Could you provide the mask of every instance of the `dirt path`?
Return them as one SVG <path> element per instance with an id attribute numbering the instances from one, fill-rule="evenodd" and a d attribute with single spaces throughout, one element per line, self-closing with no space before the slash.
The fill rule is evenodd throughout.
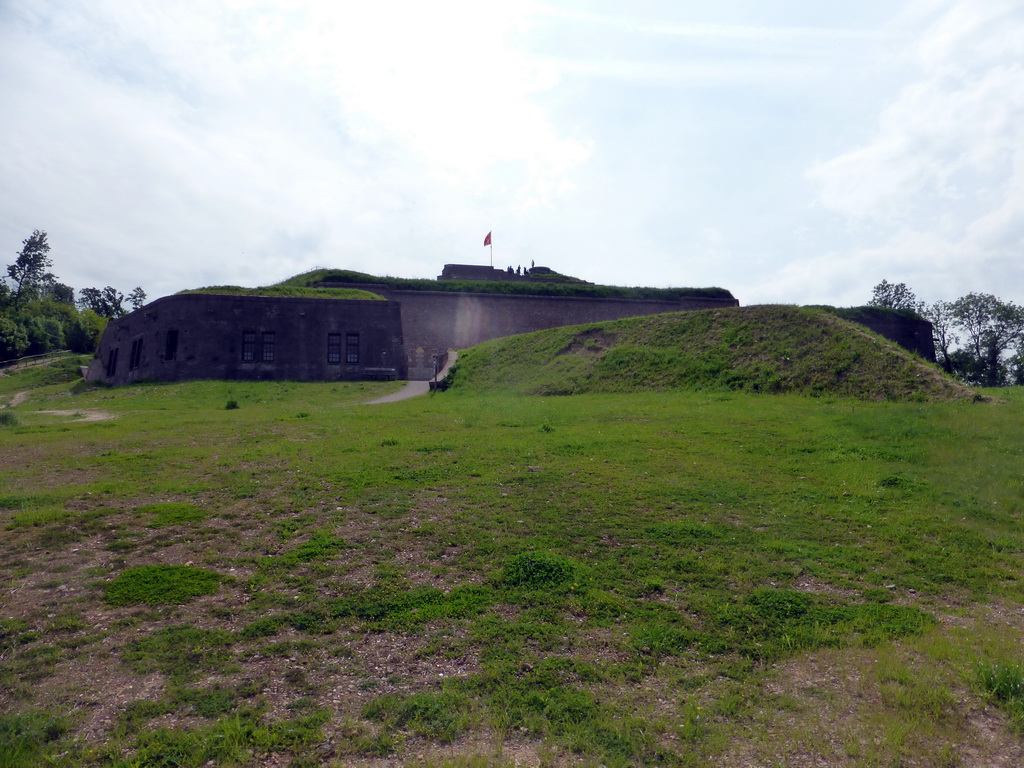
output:
<path id="1" fill-rule="evenodd" d="M 50 415 L 75 417 L 74 420 L 81 422 L 91 422 L 111 420 L 117 417 L 115 414 L 109 412 L 96 409 L 84 409 L 80 410 L 43 410 L 37 411 L 37 413 Z"/>
<path id="2" fill-rule="evenodd" d="M 18 405 L 26 401 L 29 396 L 29 392 L 25 391 L 16 393 L 11 400 L 5 407 L 13 407 Z"/>
<path id="3" fill-rule="evenodd" d="M 406 386 L 396 392 L 390 394 L 364 403 L 368 405 L 396 402 L 425 394 L 429 391 L 429 381 L 408 381 Z M 443 379 L 457 359 L 458 354 L 454 350 L 449 353 L 448 360 L 445 366 L 438 374 L 438 380 Z"/>

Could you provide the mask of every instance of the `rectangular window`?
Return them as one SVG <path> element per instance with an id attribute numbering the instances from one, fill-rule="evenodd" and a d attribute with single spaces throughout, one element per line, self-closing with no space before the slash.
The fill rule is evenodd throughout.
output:
<path id="1" fill-rule="evenodd" d="M 255 358 L 256 336 L 255 332 L 248 331 L 243 333 L 242 356 L 242 362 L 254 362 Z"/>
<path id="2" fill-rule="evenodd" d="M 175 328 L 167 331 L 164 357 L 165 361 L 172 361 L 176 359 L 176 355 L 178 343 L 178 332 Z"/>
<path id="3" fill-rule="evenodd" d="M 346 364 L 358 364 L 360 360 L 359 337 L 359 333 L 348 333 L 346 336 Z"/>
<path id="4" fill-rule="evenodd" d="M 261 360 L 264 362 L 274 362 L 275 356 L 275 351 L 274 346 L 275 340 L 275 336 L 274 332 L 262 332 L 262 349 Z"/>
<path id="5" fill-rule="evenodd" d="M 133 340 L 131 349 L 129 365 L 129 370 L 133 370 L 137 369 L 140 363 L 143 345 L 143 341 L 142 337 L 137 339 Z"/>
<path id="6" fill-rule="evenodd" d="M 328 333 L 327 362 L 330 364 L 340 364 L 341 360 L 341 333 Z"/>
<path id="7" fill-rule="evenodd" d="M 116 347 L 111 349 L 108 355 L 107 366 L 107 376 L 111 377 L 115 375 L 117 367 L 118 355 L 119 349 Z"/>

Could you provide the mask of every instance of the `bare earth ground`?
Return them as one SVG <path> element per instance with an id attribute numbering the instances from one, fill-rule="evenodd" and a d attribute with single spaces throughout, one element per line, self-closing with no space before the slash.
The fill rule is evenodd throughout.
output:
<path id="1" fill-rule="evenodd" d="M 488 757 L 488 765 L 539 766 L 574 765 L 581 759 L 514 732 L 503 739 L 488 730 L 478 730 L 448 746 L 408 737 L 401 758 L 344 754 L 351 733 L 369 734 L 378 729 L 361 715 L 367 704 L 385 693 L 413 692 L 444 679 L 463 678 L 480 671 L 478 660 L 458 632 L 442 641 L 442 653 L 426 647 L 431 634 L 369 633 L 342 630 L 315 638 L 287 629 L 238 658 L 239 669 L 227 674 L 209 674 L 196 682 L 203 687 L 240 680 L 260 681 L 270 718 L 288 718 L 290 703 L 311 694 L 334 715 L 325 732 L 322 754 L 335 765 L 376 768 L 476 754 Z M 892 659 L 919 670 L 922 681 L 933 675 L 926 653 L 912 642 L 890 648 L 813 652 L 766 670 L 759 686 L 763 705 L 738 724 L 720 716 L 709 719 L 704 728 L 729 727 L 736 740 L 714 759 L 716 765 L 744 768 L 889 765 L 871 760 L 887 754 L 885 710 L 899 706 L 899 689 L 884 673 Z M 251 572 L 232 568 L 236 583 L 185 608 L 137 609 L 138 625 L 125 627 L 123 612 L 98 605 L 83 612 L 81 635 L 99 633 L 104 637 L 58 663 L 53 674 L 35 683 L 35 701 L 70 701 L 81 715 L 80 734 L 91 743 L 102 744 L 129 702 L 159 699 L 166 687 L 161 674 L 133 675 L 120 661 L 118 649 L 157 626 L 171 626 L 187 620 L 195 625 L 237 631 L 243 628 L 237 610 L 248 600 L 243 585 Z M 91 569 L 110 567 L 124 555 L 108 550 L 108 537 L 101 534 L 45 554 L 44 565 L 4 594 L 4 615 L 45 625 L 70 604 L 89 603 L 100 584 L 88 574 Z M 954 765 L 963 768 L 1007 768 L 1024 765 L 1024 745 L 1006 729 L 1005 719 L 963 681 L 949 681 L 958 701 L 936 710 L 934 722 L 921 727 L 950 729 L 950 763 L 922 754 L 899 761 L 900 766 Z M 189 541 L 164 545 L 160 530 L 127 556 L 128 561 L 192 564 L 205 556 L 201 540 L 217 541 L 217 557 L 244 559 L 249 547 L 247 521 L 213 519 Z M 938 613 L 944 627 L 966 635 L 984 626 L 1024 636 L 1024 609 L 1018 606 L 976 606 L 968 615 Z M 629 689 L 641 715 L 665 722 L 678 721 L 681 691 L 657 673 Z M 383 538 L 379 520 L 364 513 L 351 513 L 339 529 L 353 544 Z M 613 659 L 625 653 L 615 639 L 591 633 L 571 640 L 574 653 L 587 647 L 587 657 Z M 333 562 L 345 582 L 370 583 L 372 562 L 354 563 Z M 428 499 L 411 514 L 414 519 L 437 520 L 445 516 L 444 499 Z M 153 720 L 153 727 L 199 727 L 202 719 L 177 713 Z M 413 537 L 401 536 L 403 558 L 429 560 Z M 672 728 L 658 736 L 668 746 L 686 751 Z M 899 734 L 905 754 L 915 754 L 914 733 Z M 287 767 L 288 755 L 275 755 L 255 764 Z M 422 581 L 445 584 L 444 574 L 422 574 Z M 10 706 L 19 693 L 0 693 L 1 706 Z M 273 652 L 272 646 L 295 644 L 294 652 Z M 667 663 L 693 666 L 685 658 Z M 606 686 L 594 693 L 615 696 Z M 721 693 L 707 688 L 702 695 Z"/>
<path id="2" fill-rule="evenodd" d="M 63 417 L 71 417 L 73 421 L 93 422 L 110 420 L 116 418 L 115 414 L 97 409 L 84 409 L 75 411 L 65 410 L 44 410 L 36 411 L 39 413 Z"/>

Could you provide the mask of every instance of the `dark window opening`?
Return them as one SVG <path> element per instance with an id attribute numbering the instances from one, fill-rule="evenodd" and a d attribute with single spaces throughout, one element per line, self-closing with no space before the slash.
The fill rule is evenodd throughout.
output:
<path id="1" fill-rule="evenodd" d="M 166 338 L 165 352 L 164 359 L 170 361 L 175 360 L 178 344 L 178 330 L 172 329 L 167 331 Z"/>
<path id="2" fill-rule="evenodd" d="M 107 376 L 114 376 L 117 368 L 118 354 L 119 350 L 116 346 L 109 351 L 106 368 Z"/>
<path id="3" fill-rule="evenodd" d="M 341 333 L 328 333 L 327 363 L 332 364 L 340 364 L 341 360 Z"/>
<path id="4" fill-rule="evenodd" d="M 140 363 L 143 346 L 143 338 L 137 338 L 132 343 L 129 365 L 129 371 L 134 370 L 138 368 Z"/>
<path id="5" fill-rule="evenodd" d="M 275 340 L 275 336 L 274 332 L 264 332 L 262 335 L 262 351 L 261 360 L 264 362 L 273 362 L 275 358 L 275 352 L 274 348 Z"/>
<path id="6" fill-rule="evenodd" d="M 254 362 L 255 358 L 256 336 L 255 332 L 243 332 L 242 357 L 242 362 Z"/>
<path id="7" fill-rule="evenodd" d="M 346 364 L 358 364 L 360 360 L 359 337 L 359 333 L 348 333 L 346 336 Z"/>

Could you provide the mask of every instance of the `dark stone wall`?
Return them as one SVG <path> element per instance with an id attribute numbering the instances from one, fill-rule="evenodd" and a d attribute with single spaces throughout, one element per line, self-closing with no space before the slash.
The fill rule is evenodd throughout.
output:
<path id="1" fill-rule="evenodd" d="M 184 294 L 164 297 L 109 324 L 102 337 L 87 378 L 119 386 L 136 380 L 237 379 L 339 380 L 361 379 L 381 374 L 380 368 L 394 368 L 397 378 L 406 378 L 400 306 L 392 302 L 327 299 Z M 359 334 L 358 364 L 347 364 L 346 334 Z M 340 362 L 328 363 L 328 337 L 330 333 L 340 334 Z M 253 361 L 243 361 L 243 333 L 254 333 Z M 263 362 L 263 333 L 273 333 L 273 362 Z M 113 373 L 108 369 L 115 353 L 116 361 Z"/>
<path id="2" fill-rule="evenodd" d="M 379 285 L 362 285 L 363 290 L 369 290 L 401 304 L 403 331 L 410 379 L 427 379 L 433 374 L 432 358 L 439 348 L 464 349 L 490 339 L 562 326 L 678 311 L 738 306 L 736 299 L 690 298 L 670 301 L 534 296 L 476 293 L 457 293 L 399 290 Z"/>
<path id="3" fill-rule="evenodd" d="M 930 362 L 935 362 L 936 358 L 931 323 L 923 318 L 912 318 L 893 313 L 880 313 L 867 310 L 861 313 L 843 316 L 852 321 L 863 325 L 882 336 L 919 355 Z"/>
<path id="4" fill-rule="evenodd" d="M 389 301 L 368 301 L 189 294 L 164 297 L 108 325 L 89 370 L 88 379 L 121 386 L 136 380 L 237 379 L 346 380 L 385 375 L 391 368 L 396 378 L 429 379 L 434 373 L 434 358 L 448 349 L 465 349 L 486 340 L 555 327 L 670 312 L 738 306 L 736 299 L 692 298 L 668 301 L 412 291 L 365 284 L 357 286 L 384 296 Z M 866 310 L 842 314 L 931 361 L 935 359 L 930 323 L 924 320 Z M 359 363 L 346 363 L 346 335 L 359 334 Z M 328 334 L 341 334 L 340 363 L 328 362 Z M 273 333 L 274 361 L 262 361 L 262 334 Z M 254 333 L 254 361 L 244 361 L 243 333 Z"/>

